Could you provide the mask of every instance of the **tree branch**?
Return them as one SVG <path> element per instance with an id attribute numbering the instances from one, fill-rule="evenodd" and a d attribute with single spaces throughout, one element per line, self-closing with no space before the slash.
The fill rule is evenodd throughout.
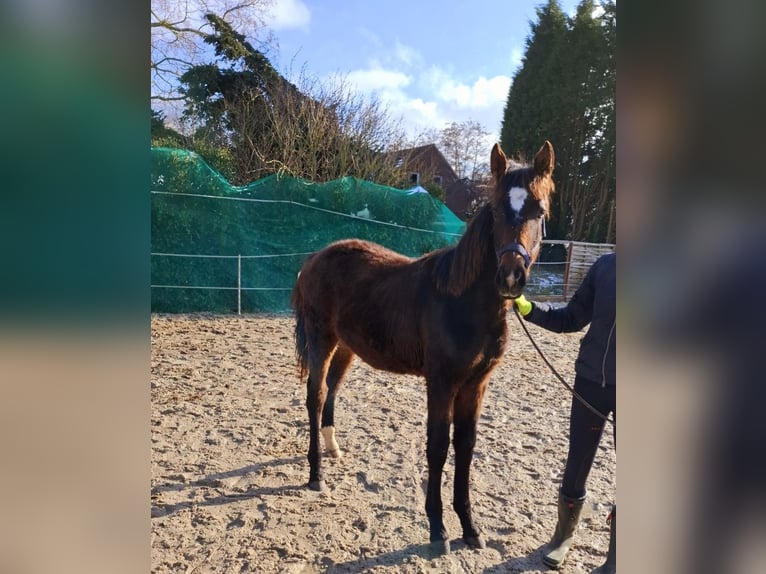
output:
<path id="1" fill-rule="evenodd" d="M 186 98 L 183 96 L 170 96 L 156 95 L 152 95 L 150 99 L 154 101 L 164 101 L 162 102 L 179 101 L 183 100 Z"/>
<path id="2" fill-rule="evenodd" d="M 197 29 L 185 27 L 181 27 L 172 24 L 166 21 L 160 21 L 158 22 L 152 22 L 151 25 L 152 28 L 163 28 L 175 33 L 192 33 L 204 38 L 206 35 L 205 33 Z"/>

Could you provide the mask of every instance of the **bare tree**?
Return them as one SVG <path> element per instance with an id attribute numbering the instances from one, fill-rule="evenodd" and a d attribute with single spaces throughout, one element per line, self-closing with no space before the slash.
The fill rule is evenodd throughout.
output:
<path id="1" fill-rule="evenodd" d="M 452 122 L 441 129 L 429 128 L 422 131 L 408 144 L 412 147 L 417 147 L 431 143 L 436 144 L 440 151 L 453 169 L 459 179 L 466 179 L 476 182 L 486 179 L 489 174 L 489 167 L 485 159 L 493 142 L 489 138 L 490 134 L 479 122 L 468 120 L 461 122 Z"/>
<path id="2" fill-rule="evenodd" d="M 297 88 L 286 82 L 267 95 L 255 92 L 232 101 L 226 110 L 232 141 L 231 149 L 237 163 L 237 171 L 241 182 L 251 181 L 272 173 L 281 172 L 313 181 L 325 181 L 346 176 L 354 176 L 387 185 L 397 185 L 405 180 L 404 170 L 395 166 L 390 153 L 403 147 L 404 131 L 399 123 L 390 119 L 388 110 L 377 100 L 367 100 L 353 91 L 341 76 L 322 81 L 303 73 L 297 82 Z"/>
<path id="3" fill-rule="evenodd" d="M 178 78 L 191 67 L 199 64 L 210 58 L 210 49 L 204 43 L 205 36 L 212 31 L 205 17 L 208 12 L 218 14 L 226 21 L 252 38 L 260 38 L 260 42 L 265 45 L 274 41 L 272 37 L 265 33 L 265 15 L 275 0 L 151 0 L 151 97 L 153 102 L 172 103 L 183 99 L 178 90 Z"/>
<path id="4" fill-rule="evenodd" d="M 441 130 L 434 128 L 425 128 L 416 135 L 413 139 L 408 142 L 408 147 L 418 147 L 430 144 L 438 144 L 441 137 Z"/>

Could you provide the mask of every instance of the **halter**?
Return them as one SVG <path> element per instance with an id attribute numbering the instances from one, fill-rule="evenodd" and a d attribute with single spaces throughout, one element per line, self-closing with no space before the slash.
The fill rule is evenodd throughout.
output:
<path id="1" fill-rule="evenodd" d="M 499 261 L 502 255 L 508 252 L 515 252 L 519 254 L 524 260 L 525 268 L 529 267 L 531 259 L 526 249 L 519 243 L 513 242 L 506 244 L 496 251 L 496 255 L 499 263 Z"/>
<path id="2" fill-rule="evenodd" d="M 497 250 L 496 251 L 496 256 L 499 264 L 502 255 L 508 252 L 514 252 L 519 254 L 524 260 L 525 269 L 528 269 L 531 263 L 531 258 L 525 247 L 521 243 L 515 242 L 511 242 L 504 245 Z M 542 240 L 546 235 L 545 218 L 543 217 L 541 221 L 542 230 L 541 237 L 539 236 L 532 250 L 535 255 L 538 253 Z"/>

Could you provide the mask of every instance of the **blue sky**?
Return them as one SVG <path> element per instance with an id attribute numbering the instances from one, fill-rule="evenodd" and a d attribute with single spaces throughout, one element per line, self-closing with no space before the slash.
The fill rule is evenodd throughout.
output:
<path id="1" fill-rule="evenodd" d="M 513 73 L 520 64 L 531 21 L 535 19 L 535 10 L 544 0 L 477 0 L 458 2 L 403 0 L 276 0 L 268 22 L 278 42 L 278 48 L 271 53 L 272 62 L 282 73 L 295 78 L 304 65 L 308 72 L 321 78 L 340 73 L 361 92 L 376 95 L 403 124 L 412 137 L 425 128 L 442 128 L 446 123 L 470 119 L 478 121 L 497 139 L 505 102 Z M 564 12 L 573 14 L 577 0 L 559 0 Z"/>

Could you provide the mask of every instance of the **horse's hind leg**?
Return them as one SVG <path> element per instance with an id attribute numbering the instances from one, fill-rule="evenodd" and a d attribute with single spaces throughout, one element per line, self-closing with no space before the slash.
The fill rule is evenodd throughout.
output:
<path id="1" fill-rule="evenodd" d="M 477 435 L 477 424 L 481 409 L 481 405 L 486 384 L 484 376 L 477 383 L 470 383 L 461 389 L 455 399 L 453 406 L 453 421 L 454 425 L 453 444 L 455 452 L 455 470 L 453 507 L 460 520 L 463 531 L 463 538 L 467 545 L 476 548 L 485 548 L 486 544 L 479 530 L 474 523 L 472 517 L 469 489 L 469 481 L 470 467 Z"/>
<path id="2" fill-rule="evenodd" d="M 350 365 L 354 355 L 347 347 L 339 344 L 331 360 L 326 379 L 327 383 L 327 394 L 322 414 L 321 433 L 324 439 L 327 454 L 335 458 L 341 458 L 342 452 L 335 438 L 334 414 L 335 400 L 338 392 L 342 384 L 344 376 Z"/>
<path id="3" fill-rule="evenodd" d="M 322 476 L 321 467 L 321 453 L 319 447 L 320 421 L 327 393 L 326 377 L 331 356 L 337 341 L 330 333 L 323 333 L 307 325 L 308 355 L 308 370 L 306 407 L 309 415 L 309 429 L 310 433 L 309 450 L 307 456 L 310 468 L 309 488 L 313 490 L 324 490 L 325 486 Z"/>

